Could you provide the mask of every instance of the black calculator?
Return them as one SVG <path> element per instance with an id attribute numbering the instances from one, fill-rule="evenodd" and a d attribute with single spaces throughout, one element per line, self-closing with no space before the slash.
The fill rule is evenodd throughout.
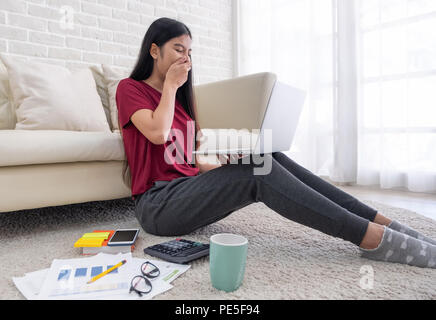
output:
<path id="1" fill-rule="evenodd" d="M 202 257 L 209 255 L 209 244 L 200 243 L 180 238 L 170 241 L 158 244 L 148 247 L 144 249 L 144 253 L 174 263 L 185 264 Z"/>

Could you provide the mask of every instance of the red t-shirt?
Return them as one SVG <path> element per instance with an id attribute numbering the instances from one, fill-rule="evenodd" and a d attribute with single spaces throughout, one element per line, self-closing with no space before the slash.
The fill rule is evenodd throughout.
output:
<path id="1" fill-rule="evenodd" d="M 119 82 L 116 93 L 116 101 L 119 119 L 123 136 L 124 147 L 131 174 L 131 181 L 132 199 L 150 189 L 156 180 L 169 181 L 179 177 L 188 176 L 195 176 L 199 174 L 199 169 L 195 166 L 192 152 L 195 147 L 195 124 L 191 117 L 187 114 L 180 102 L 176 99 L 173 122 L 167 142 L 163 145 L 155 145 L 140 132 L 131 121 L 131 116 L 140 109 L 149 109 L 153 111 L 158 107 L 161 97 L 161 93 L 143 81 L 137 81 L 127 77 Z"/>

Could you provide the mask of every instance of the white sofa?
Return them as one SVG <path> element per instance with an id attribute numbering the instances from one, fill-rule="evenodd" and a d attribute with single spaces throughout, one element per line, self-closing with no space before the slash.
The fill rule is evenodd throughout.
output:
<path id="1" fill-rule="evenodd" d="M 112 125 L 110 132 L 98 132 L 55 130 L 17 130 L 11 123 L 8 128 L 0 128 L 0 212 L 6 212 L 44 207 L 131 197 L 130 176 L 120 131 Z M 201 128 L 212 128 L 259 129 L 277 76 L 271 73 L 260 73 L 252 75 L 195 86 L 194 91 L 197 103 L 199 123 Z M 107 92 L 116 90 L 117 83 L 114 74 L 103 81 L 98 77 L 104 75 L 100 66 L 96 66 L 93 70 L 97 88 L 104 108 L 108 101 Z M 12 107 L 10 113 L 0 112 L 0 118 L 15 119 Z M 110 109 L 105 109 L 108 123 L 117 118 Z"/>

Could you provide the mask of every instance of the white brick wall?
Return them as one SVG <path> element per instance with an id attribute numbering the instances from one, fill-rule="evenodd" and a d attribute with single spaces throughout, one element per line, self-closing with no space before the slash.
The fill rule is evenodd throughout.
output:
<path id="1" fill-rule="evenodd" d="M 130 71 L 134 65 L 144 36 L 149 26 L 154 20 L 165 16 L 184 22 L 190 29 L 193 37 L 192 48 L 194 83 L 199 84 L 231 78 L 233 74 L 232 13 L 232 0 L 0 0 L 0 51 L 29 60 L 58 64 L 73 69 L 100 63 L 113 65 Z"/>

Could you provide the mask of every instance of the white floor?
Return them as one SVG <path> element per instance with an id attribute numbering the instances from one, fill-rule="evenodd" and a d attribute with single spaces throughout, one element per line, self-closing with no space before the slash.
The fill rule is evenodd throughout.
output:
<path id="1" fill-rule="evenodd" d="M 351 194 L 358 199 L 367 200 L 371 200 L 388 205 L 402 208 L 414 211 L 420 214 L 433 219 L 436 220 L 436 194 L 417 193 L 398 190 L 388 190 L 357 186 L 343 186 L 335 184 L 339 189 Z"/>

